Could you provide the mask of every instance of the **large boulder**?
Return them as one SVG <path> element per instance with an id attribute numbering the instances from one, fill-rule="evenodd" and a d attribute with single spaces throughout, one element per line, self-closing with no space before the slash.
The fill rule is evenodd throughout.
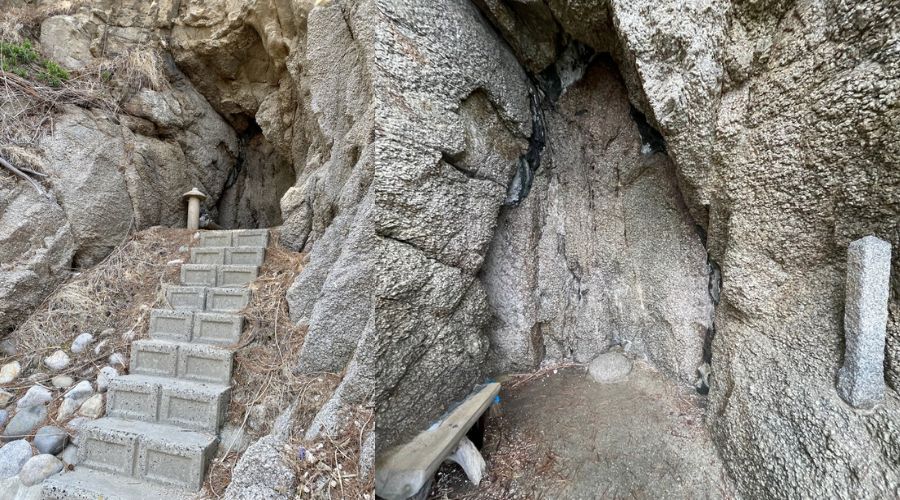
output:
<path id="1" fill-rule="evenodd" d="M 15 182 L 7 177 L 0 182 L 0 335 L 10 332 L 67 277 L 76 246 L 72 230 L 59 204 L 42 196 L 23 181 Z"/>
<path id="2" fill-rule="evenodd" d="M 91 266 L 100 260 L 125 239 L 132 225 L 132 208 L 121 167 L 127 163 L 126 154 L 120 127 L 100 112 L 70 106 L 56 121 L 53 132 L 42 139 L 39 145 L 46 159 L 45 166 L 51 184 L 72 227 L 77 247 L 74 262 L 77 267 Z"/>

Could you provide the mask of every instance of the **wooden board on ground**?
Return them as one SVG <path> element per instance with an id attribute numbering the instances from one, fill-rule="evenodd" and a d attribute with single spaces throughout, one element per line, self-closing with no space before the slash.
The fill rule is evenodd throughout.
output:
<path id="1" fill-rule="evenodd" d="M 462 438 L 492 403 L 499 392 L 500 384 L 491 382 L 473 392 L 470 396 L 455 408 L 437 425 L 421 433 L 408 443 L 392 448 L 376 459 L 376 495 L 387 500 L 404 500 L 417 493 L 433 474 Z"/>

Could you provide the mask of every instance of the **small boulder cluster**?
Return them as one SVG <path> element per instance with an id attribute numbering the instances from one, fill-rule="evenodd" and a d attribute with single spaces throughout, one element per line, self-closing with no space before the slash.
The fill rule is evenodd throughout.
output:
<path id="1" fill-rule="evenodd" d="M 93 368 L 81 372 L 82 377 L 74 377 L 69 369 L 72 363 L 71 356 L 88 353 L 95 339 L 91 333 L 82 333 L 75 338 L 68 352 L 60 348 L 41 359 L 42 369 L 50 370 L 27 378 L 21 377 L 23 367 L 19 360 L 10 361 L 0 366 L 0 492 L 10 493 L 16 498 L 40 498 L 40 483 L 45 479 L 77 463 L 77 430 L 86 421 L 102 417 L 105 411 L 104 395 L 110 383 L 127 365 L 127 359 L 117 351 L 109 357 L 109 365 L 97 370 Z M 94 348 L 94 354 L 100 355 L 106 341 L 100 341 Z M 113 332 L 103 331 L 101 338 Z"/>

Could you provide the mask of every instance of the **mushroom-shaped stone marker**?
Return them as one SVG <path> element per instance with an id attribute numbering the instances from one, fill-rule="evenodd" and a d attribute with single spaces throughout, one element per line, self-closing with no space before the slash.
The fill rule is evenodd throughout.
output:
<path id="1" fill-rule="evenodd" d="M 199 227 L 200 203 L 208 197 L 200 191 L 195 186 L 192 190 L 184 194 L 182 198 L 187 198 L 188 202 L 187 225 L 187 229 L 192 230 L 197 230 Z"/>

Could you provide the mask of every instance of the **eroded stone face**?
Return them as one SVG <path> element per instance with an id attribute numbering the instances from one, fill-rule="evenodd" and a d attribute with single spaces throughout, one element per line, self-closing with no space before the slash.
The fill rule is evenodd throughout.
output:
<path id="1" fill-rule="evenodd" d="M 494 316 L 491 332 L 491 370 L 513 372 L 534 369 L 541 360 L 587 362 L 616 344 L 650 359 L 660 368 L 688 385 L 701 361 L 704 337 L 712 325 L 712 299 L 708 291 L 709 278 L 706 251 L 682 199 L 673 165 L 664 153 L 646 151 L 622 83 L 611 63 L 597 58 L 580 81 L 568 88 L 556 104 L 545 106 L 544 119 L 547 143 L 533 189 L 522 205 L 504 208 L 482 275 Z"/>
<path id="2" fill-rule="evenodd" d="M 464 1 L 417 5 L 386 1 L 377 3 L 382 16 L 377 26 L 375 90 L 377 134 L 375 138 L 375 233 L 381 240 L 380 269 L 375 296 L 377 373 L 376 406 L 379 449 L 421 429 L 441 413 L 448 403 L 466 395 L 482 378 L 488 342 L 482 331 L 489 318 L 486 294 L 476 275 L 483 261 L 519 155 L 525 151 L 531 124 L 529 82 L 518 64 L 474 6 Z"/>

